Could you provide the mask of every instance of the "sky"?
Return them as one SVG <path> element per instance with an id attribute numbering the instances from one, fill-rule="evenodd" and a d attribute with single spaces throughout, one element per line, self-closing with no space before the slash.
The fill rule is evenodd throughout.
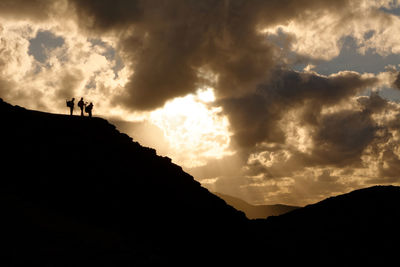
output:
<path id="1" fill-rule="evenodd" d="M 400 2 L 391 0 L 179 0 L 1 0 L 0 5 L 0 97 L 12 104 L 48 112 L 69 114 L 64 101 L 73 97 L 94 103 L 93 114 L 107 119 L 143 145 L 155 148 L 158 154 L 169 157 L 209 190 L 239 197 L 253 204 L 272 204 L 307 205 L 331 196 L 378 184 L 400 184 Z"/>

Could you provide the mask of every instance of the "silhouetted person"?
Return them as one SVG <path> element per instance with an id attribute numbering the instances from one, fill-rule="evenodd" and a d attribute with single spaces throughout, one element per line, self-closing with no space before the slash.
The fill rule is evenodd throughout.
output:
<path id="1" fill-rule="evenodd" d="M 81 111 L 81 116 L 84 116 L 84 110 L 85 104 L 83 98 L 83 96 L 78 103 L 77 105 L 78 105 Z"/>
<path id="2" fill-rule="evenodd" d="M 74 100 L 76 99 L 72 98 L 70 101 L 66 100 L 66 104 L 68 108 L 69 106 L 70 110 L 70 114 L 71 116 L 73 115 L 74 105 Z"/>
<path id="3" fill-rule="evenodd" d="M 85 110 L 89 117 L 92 117 L 92 112 L 93 106 L 92 101 L 90 104 L 86 106 Z"/>

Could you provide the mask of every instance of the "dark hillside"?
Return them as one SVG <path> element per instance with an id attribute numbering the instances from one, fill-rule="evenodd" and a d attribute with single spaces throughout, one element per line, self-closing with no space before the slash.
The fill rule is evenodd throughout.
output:
<path id="1" fill-rule="evenodd" d="M 197 265 L 287 266 L 299 265 L 314 266 L 385 266 L 398 261 L 398 252 L 400 248 L 400 186 L 377 186 L 358 190 L 294 210 L 279 216 L 271 216 L 267 219 L 247 220 L 244 215 L 204 188 L 168 158 L 157 156 L 154 149 L 143 147 L 103 119 L 60 115 L 27 110 L 0 101 L 0 122 L 1 174 L 0 193 L 1 227 L 0 234 L 3 247 L 1 262 L 2 266 L 28 265 L 57 266 L 133 266 L 150 263 Z"/>
<path id="2" fill-rule="evenodd" d="M 183 262 L 203 255 L 203 249 L 208 252 L 202 259 L 223 259 L 235 247 L 239 247 L 238 241 L 243 239 L 236 230 L 242 228 L 247 221 L 243 213 L 237 211 L 204 188 L 168 158 L 157 156 L 154 149 L 142 147 L 128 136 L 117 131 L 114 126 L 102 119 L 52 114 L 28 110 L 0 101 L 0 144 L 2 157 L 1 164 L 1 201 L 3 232 L 2 242 L 8 249 L 13 261 L 50 259 L 54 257 L 61 263 L 60 259 L 72 260 L 83 255 L 90 261 L 105 263 L 109 259 L 114 265 L 116 260 L 134 263 L 161 262 Z"/>
<path id="3" fill-rule="evenodd" d="M 260 224 L 255 229 L 261 242 L 259 246 L 275 255 L 274 259 L 281 263 L 288 263 L 305 262 L 321 266 L 361 266 L 365 265 L 386 266 L 397 260 L 400 243 L 400 187 L 392 186 L 376 186 L 358 190 L 349 193 L 329 198 L 315 204 L 304 207 L 276 217 L 270 217 L 266 220 L 254 221 L 255 225 Z M 286 256 L 289 251 L 292 257 Z"/>

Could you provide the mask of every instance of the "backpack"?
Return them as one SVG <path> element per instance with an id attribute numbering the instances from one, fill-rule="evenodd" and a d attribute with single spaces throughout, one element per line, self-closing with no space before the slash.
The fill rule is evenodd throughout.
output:
<path id="1" fill-rule="evenodd" d="M 88 106 L 85 107 L 85 112 L 88 113 L 90 112 L 90 107 Z"/>
<path id="2" fill-rule="evenodd" d="M 72 107 L 73 105 L 72 106 L 72 101 L 66 101 L 67 108 L 68 107 Z"/>

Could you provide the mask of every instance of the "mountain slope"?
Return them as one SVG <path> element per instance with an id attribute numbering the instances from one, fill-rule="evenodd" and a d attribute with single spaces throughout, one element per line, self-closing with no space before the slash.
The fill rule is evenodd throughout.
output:
<path id="1" fill-rule="evenodd" d="M 30 259 L 48 259 L 53 254 L 59 259 L 71 259 L 84 255 L 93 263 L 105 262 L 108 258 L 114 264 L 117 259 L 133 263 L 162 262 L 179 262 L 198 257 L 200 251 L 207 246 L 209 250 L 209 258 L 222 258 L 234 248 L 242 237 L 237 231 L 248 223 L 244 214 L 227 205 L 224 201 L 209 192 L 168 158 L 157 156 L 155 150 L 141 146 L 128 136 L 117 131 L 114 126 L 102 119 L 52 114 L 28 110 L 0 101 L 0 143 L 2 156 L 1 173 L 1 206 L 3 213 L 3 241 L 9 249 L 9 255 L 14 255 L 13 260 Z M 220 240 L 231 240 L 232 247 L 219 245 Z"/>
<path id="2" fill-rule="evenodd" d="M 400 187 L 394 186 L 376 186 L 368 188 L 356 190 L 347 194 L 329 198 L 315 204 L 304 207 L 276 217 L 270 217 L 266 220 L 255 221 L 254 230 L 259 239 L 257 247 L 262 247 L 263 251 L 267 250 L 274 256 L 274 260 L 283 264 L 292 264 L 300 262 L 306 262 L 313 265 L 333 266 L 352 265 L 356 266 L 365 265 L 383 266 L 397 260 L 400 234 Z M 289 251 L 291 256 L 287 257 Z"/>
<path id="3" fill-rule="evenodd" d="M 228 195 L 214 192 L 214 194 L 226 201 L 226 203 L 230 205 L 236 209 L 244 212 L 249 219 L 264 219 L 270 216 L 277 216 L 299 208 L 300 207 L 277 204 L 275 205 L 252 205 L 241 199 Z"/>
<path id="4" fill-rule="evenodd" d="M 400 233 L 400 188 L 393 186 L 379 186 L 358 190 L 294 210 L 279 216 L 271 216 L 266 219 L 248 220 L 243 213 L 226 204 L 222 199 L 212 194 L 168 158 L 157 156 L 155 150 L 141 146 L 103 119 L 60 115 L 27 110 L 0 101 L 0 143 L 2 158 L 1 162 L 0 207 L 2 218 L 0 225 L 1 244 L 5 247 L 0 263 L 5 266 L 40 264 L 44 266 L 130 266 L 155 263 L 168 264 L 203 265 L 210 264 L 254 266 L 258 265 L 281 266 L 305 265 L 328 266 L 368 265 L 383 266 L 398 260 Z"/>

